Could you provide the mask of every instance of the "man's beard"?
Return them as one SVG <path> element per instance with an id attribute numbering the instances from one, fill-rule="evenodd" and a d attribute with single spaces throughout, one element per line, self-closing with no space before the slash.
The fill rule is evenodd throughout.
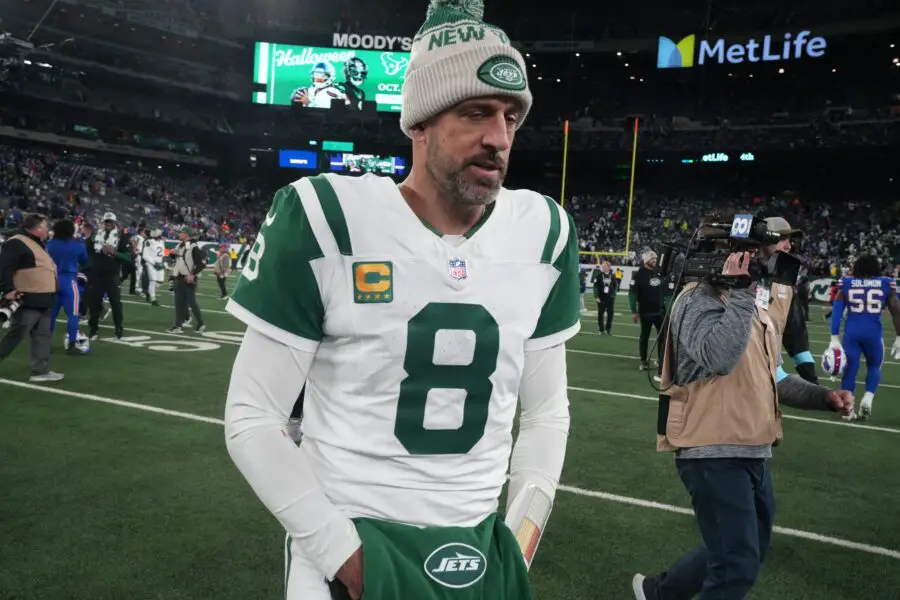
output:
<path id="1" fill-rule="evenodd" d="M 440 156 L 436 146 L 430 146 L 428 159 L 426 166 L 430 174 L 447 196 L 457 204 L 465 206 L 484 206 L 495 201 L 506 175 L 507 167 L 502 158 L 496 153 L 486 152 L 476 157 L 471 157 L 458 166 L 445 165 L 446 161 Z M 482 179 L 477 183 L 468 182 L 465 172 L 470 165 L 479 165 L 492 166 L 499 169 L 499 177 L 495 179 Z"/>

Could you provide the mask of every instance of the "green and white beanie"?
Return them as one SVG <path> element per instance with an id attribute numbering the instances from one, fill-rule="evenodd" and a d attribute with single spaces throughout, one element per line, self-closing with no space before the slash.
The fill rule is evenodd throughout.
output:
<path id="1" fill-rule="evenodd" d="M 484 5 L 483 0 L 431 0 L 424 23 L 414 38 L 411 50 L 411 56 L 402 90 L 401 129 L 408 135 L 411 128 L 468 99 L 500 95 L 515 98 L 522 104 L 521 124 L 532 106 L 532 96 L 528 86 L 525 62 L 521 54 L 511 45 L 508 37 L 502 30 L 483 21 Z"/>

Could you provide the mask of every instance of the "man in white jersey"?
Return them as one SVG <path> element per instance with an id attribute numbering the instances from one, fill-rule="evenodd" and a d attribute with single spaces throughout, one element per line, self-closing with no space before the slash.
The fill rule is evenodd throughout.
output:
<path id="1" fill-rule="evenodd" d="M 158 287 L 164 280 L 166 274 L 165 263 L 165 246 L 161 230 L 157 228 L 150 232 L 150 239 L 145 243 L 142 254 L 142 258 L 146 268 L 148 280 L 147 299 L 153 306 L 160 306 L 156 296 L 156 291 Z"/>
<path id="2" fill-rule="evenodd" d="M 401 128 L 412 140 L 413 165 L 409 176 L 399 187 L 387 177 L 321 175 L 305 178 L 279 190 L 226 309 L 249 326 L 234 364 L 225 413 L 227 450 L 261 500 L 287 530 L 287 600 L 368 599 L 530 599 L 527 570 L 552 504 L 563 463 L 569 425 L 565 343 L 580 330 L 577 232 L 569 216 L 553 201 L 534 192 L 502 188 L 512 142 L 531 105 L 524 60 L 502 31 L 483 22 L 481 0 L 434 0 L 415 40 L 402 94 Z M 288 417 L 306 383 L 300 445 L 288 436 Z M 509 465 L 510 479 L 505 520 L 496 513 Z M 513 449 L 512 429 L 518 401 L 522 402 L 518 436 Z"/>

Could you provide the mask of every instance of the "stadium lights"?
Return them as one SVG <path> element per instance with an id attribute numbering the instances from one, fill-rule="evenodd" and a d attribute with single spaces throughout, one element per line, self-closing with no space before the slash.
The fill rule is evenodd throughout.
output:
<path id="1" fill-rule="evenodd" d="M 635 76 L 630 76 L 630 80 L 635 80 Z"/>
<path id="2" fill-rule="evenodd" d="M 537 78 L 538 80 L 542 80 L 542 76 L 538 76 Z"/>
<path id="3" fill-rule="evenodd" d="M 531 66 L 533 67 L 531 68 L 538 68 L 535 66 L 537 65 L 533 63 Z"/>
<path id="4" fill-rule="evenodd" d="M 618 53 L 617 51 L 617 56 L 621 57 L 622 56 L 622 52 L 620 50 Z"/>
<path id="5" fill-rule="evenodd" d="M 625 63 L 624 65 L 626 68 L 629 67 L 629 63 Z"/>
<path id="6" fill-rule="evenodd" d="M 559 78 L 556 79 L 557 83 L 561 83 L 561 79 Z"/>
<path id="7" fill-rule="evenodd" d="M 778 72 L 779 74 L 783 74 L 785 73 L 785 69 L 783 68 L 779 68 Z"/>
<path id="8" fill-rule="evenodd" d="M 580 57 L 580 53 L 576 52 L 575 55 L 575 57 Z"/>
<path id="9" fill-rule="evenodd" d="M 836 67 L 835 69 L 834 67 L 832 70 L 832 73 L 836 73 L 837 71 Z"/>
<path id="10" fill-rule="evenodd" d="M 641 77 L 639 81 L 641 82 L 644 82 L 644 79 L 642 78 Z"/>

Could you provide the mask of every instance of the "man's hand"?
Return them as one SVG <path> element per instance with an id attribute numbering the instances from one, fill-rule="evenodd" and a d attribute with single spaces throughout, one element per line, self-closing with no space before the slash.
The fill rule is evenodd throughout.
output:
<path id="1" fill-rule="evenodd" d="M 744 275 L 749 276 L 750 252 L 736 252 L 729 255 L 723 267 L 722 273 L 724 276 L 735 277 Z"/>
<path id="2" fill-rule="evenodd" d="M 195 280 L 195 279 L 194 275 L 190 274 L 189 274 L 185 276 L 185 283 L 189 284 L 193 284 Z"/>
<path id="3" fill-rule="evenodd" d="M 114 246 L 110 245 L 104 245 L 102 251 L 105 254 L 110 256 L 114 255 L 116 250 Z"/>
<path id="4" fill-rule="evenodd" d="M 360 546 L 347 560 L 337 572 L 335 577 L 345 585 L 352 600 L 360 600 L 363 589 L 363 562 L 362 547 Z"/>
<path id="5" fill-rule="evenodd" d="M 637 324 L 639 322 L 640 318 L 638 313 L 633 313 L 632 315 L 632 319 L 633 323 Z"/>
<path id="6" fill-rule="evenodd" d="M 840 413 L 842 415 L 848 415 L 853 413 L 854 405 L 854 399 L 853 395 L 850 391 L 842 390 L 829 390 L 826 400 L 826 403 L 832 411 Z"/>
<path id="7" fill-rule="evenodd" d="M 7 293 L 4 297 L 5 300 L 10 301 L 16 301 L 22 298 L 23 293 L 14 290 Z"/>
<path id="8" fill-rule="evenodd" d="M 294 94 L 292 98 L 293 103 L 301 104 L 303 107 L 307 106 L 312 102 L 306 90 L 302 90 Z"/>

